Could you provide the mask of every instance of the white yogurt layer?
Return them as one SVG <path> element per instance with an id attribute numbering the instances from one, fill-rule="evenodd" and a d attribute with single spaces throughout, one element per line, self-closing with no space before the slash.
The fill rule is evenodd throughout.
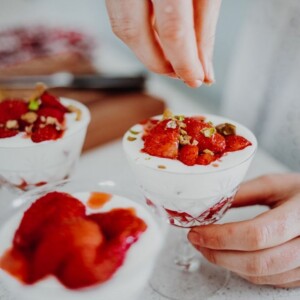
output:
<path id="1" fill-rule="evenodd" d="M 143 131 L 143 126 L 138 124 L 133 127 L 125 133 L 123 140 L 123 146 L 129 162 L 146 197 L 155 202 L 161 204 L 166 208 L 180 212 L 185 212 L 196 217 L 225 197 L 231 197 L 243 179 L 255 153 L 257 146 L 257 140 L 250 130 L 240 124 L 229 119 L 213 115 L 204 114 L 198 114 L 205 117 L 207 121 L 211 121 L 215 126 L 224 123 L 230 123 L 236 126 L 236 132 L 250 141 L 252 145 L 240 151 L 226 153 L 222 158 L 209 165 L 202 165 L 188 166 L 177 160 L 155 157 L 141 152 L 144 143 L 142 139 Z M 136 137 L 135 141 L 129 141 L 127 137 Z M 197 114 L 183 114 L 186 116 L 196 116 Z M 130 132 L 132 130 L 140 133 L 135 135 Z M 161 120 L 161 115 L 154 117 Z M 164 170 L 158 167 L 165 166 Z"/>
<path id="2" fill-rule="evenodd" d="M 24 285 L 7 273 L 0 269 L 0 279 L 12 293 L 18 295 L 17 299 L 32 300 L 46 300 L 55 299 L 68 300 L 79 299 L 100 300 L 98 299 L 113 300 L 119 299 L 126 300 L 134 300 L 144 287 L 151 274 L 156 256 L 160 250 L 163 242 L 163 235 L 161 230 L 152 215 L 142 206 L 124 197 L 114 195 L 111 200 L 99 209 L 91 209 L 87 207 L 87 214 L 108 211 L 114 208 L 134 208 L 138 217 L 144 220 L 147 225 L 147 229 L 140 237 L 137 242 L 133 244 L 126 254 L 126 258 L 124 263 L 116 272 L 111 280 L 96 286 L 78 290 L 71 290 L 64 287 L 55 277 L 51 276 L 33 285 Z M 2 226 L 0 232 L 0 257 L 5 251 L 11 247 L 14 234 L 20 223 L 23 213 L 19 213 Z M 91 193 L 83 192 L 85 193 L 76 193 L 72 195 L 86 204 Z"/>

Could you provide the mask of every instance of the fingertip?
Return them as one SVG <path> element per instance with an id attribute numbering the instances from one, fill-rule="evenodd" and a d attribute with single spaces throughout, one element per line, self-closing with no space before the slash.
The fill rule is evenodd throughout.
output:
<path id="1" fill-rule="evenodd" d="M 199 88 L 203 83 L 203 81 L 201 80 L 193 80 L 189 81 L 184 81 L 186 85 L 192 88 Z"/>

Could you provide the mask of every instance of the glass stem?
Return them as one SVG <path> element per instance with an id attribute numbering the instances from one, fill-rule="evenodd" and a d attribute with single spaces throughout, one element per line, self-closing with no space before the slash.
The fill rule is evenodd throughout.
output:
<path id="1" fill-rule="evenodd" d="M 177 231 L 181 231 L 178 233 L 179 237 L 176 247 L 176 251 L 177 253 L 175 259 L 175 264 L 183 271 L 189 272 L 193 272 L 199 269 L 201 261 L 200 262 L 200 257 L 197 257 L 194 249 L 187 239 L 187 234 L 189 230 L 190 229 L 181 228 Z"/>

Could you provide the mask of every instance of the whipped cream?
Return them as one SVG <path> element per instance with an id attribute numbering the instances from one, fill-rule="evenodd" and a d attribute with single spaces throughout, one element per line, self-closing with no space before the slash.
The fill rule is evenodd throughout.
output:
<path id="1" fill-rule="evenodd" d="M 135 125 L 126 132 L 123 139 L 123 146 L 129 162 L 146 197 L 155 203 L 159 203 L 168 209 L 180 212 L 185 212 L 193 216 L 197 217 L 206 210 L 224 198 L 231 197 L 235 194 L 237 188 L 243 179 L 255 153 L 257 146 L 257 140 L 251 131 L 244 126 L 236 122 L 226 118 L 218 116 L 206 114 L 199 114 L 199 116 L 204 116 L 207 121 L 211 121 L 215 126 L 224 123 L 230 123 L 236 126 L 236 134 L 242 136 L 253 144 L 240 151 L 226 153 L 220 159 L 209 165 L 201 165 L 187 166 L 180 161 L 152 156 L 141 151 L 144 147 L 144 143 L 142 139 L 143 133 L 143 125 L 139 124 Z M 198 116 L 194 113 L 192 114 L 183 114 L 186 116 Z M 155 119 L 161 120 L 163 116 L 156 116 Z"/>
<path id="2" fill-rule="evenodd" d="M 9 274 L 0 269 L 0 278 L 10 291 L 25 300 L 37 300 L 41 299 L 46 300 L 55 299 L 68 300 L 79 299 L 100 300 L 98 299 L 113 300 L 119 299 L 126 300 L 134 300 L 139 294 L 144 287 L 151 274 L 154 264 L 155 259 L 162 246 L 163 240 L 162 230 L 151 214 L 141 205 L 124 197 L 114 195 L 102 208 L 96 209 L 91 209 L 87 206 L 87 214 L 108 211 L 114 208 L 134 208 L 137 216 L 144 220 L 147 225 L 147 229 L 139 238 L 137 242 L 132 245 L 126 254 L 126 258 L 123 265 L 118 269 L 112 278 L 108 281 L 99 285 L 79 290 L 70 290 L 64 287 L 54 276 L 50 276 L 33 285 L 24 285 Z M 0 235 L 0 257 L 11 247 L 15 231 L 20 224 L 23 213 L 19 213 L 1 226 Z M 87 192 L 73 194 L 74 197 L 86 204 L 91 194 Z"/>
<path id="3" fill-rule="evenodd" d="M 86 106 L 77 101 L 65 98 L 61 98 L 61 102 L 66 106 L 73 105 L 81 110 L 82 114 L 81 119 L 76 121 L 76 113 L 69 113 L 65 114 L 66 124 L 66 129 L 62 137 L 56 140 L 45 141 L 40 143 L 35 143 L 23 132 L 13 137 L 0 139 L 0 177 L 9 184 L 15 186 L 21 185 L 25 183 L 29 186 L 44 182 L 51 182 L 62 179 L 69 175 L 76 162 L 80 155 L 83 144 L 86 134 L 87 127 L 90 121 L 90 114 Z"/>

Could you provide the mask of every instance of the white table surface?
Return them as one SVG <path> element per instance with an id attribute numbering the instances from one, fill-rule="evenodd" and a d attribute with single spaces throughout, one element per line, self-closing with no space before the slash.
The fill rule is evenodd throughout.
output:
<path id="1" fill-rule="evenodd" d="M 122 151 L 121 142 L 118 140 L 84 154 L 79 161 L 77 168 L 73 177 L 77 179 L 96 178 L 113 178 L 129 185 L 135 185 L 135 181 L 132 173 L 128 166 L 124 155 Z M 214 300 L 222 299 L 224 300 L 247 299 L 300 299 L 300 289 L 289 290 L 277 289 L 269 287 L 261 287 L 250 284 L 234 275 L 232 275 L 227 287 L 209 299 Z M 202 113 L 213 112 L 199 103 L 195 103 L 169 85 L 160 77 L 152 76 L 149 82 L 148 87 L 148 91 L 167 100 L 167 104 L 173 111 L 190 111 Z M 285 166 L 261 149 L 259 149 L 246 178 L 252 178 L 264 174 L 275 172 L 287 172 L 288 170 Z M 231 209 L 222 220 L 223 222 L 240 220 L 250 218 L 265 210 L 258 206 L 246 208 Z M 165 299 L 154 293 L 148 285 L 139 299 L 148 300 L 161 300 Z M 11 300 L 13 299 L 0 283 L 0 300 Z M 127 62 L 123 60 L 123 65 Z M 198 299 L 202 299 L 200 294 Z M 101 134 L 101 128 L 98 133 Z"/>

